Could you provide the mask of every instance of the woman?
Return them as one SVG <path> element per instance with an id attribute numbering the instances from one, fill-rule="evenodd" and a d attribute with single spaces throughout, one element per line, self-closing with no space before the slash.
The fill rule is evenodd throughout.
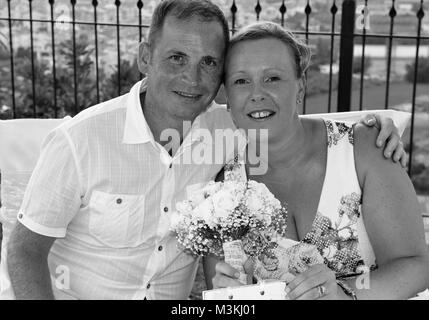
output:
<path id="1" fill-rule="evenodd" d="M 328 120 L 299 118 L 297 110 L 304 97 L 305 80 L 304 73 L 309 64 L 310 54 L 308 47 L 296 39 L 293 34 L 272 23 L 259 23 L 245 28 L 234 36 L 230 43 L 226 64 L 225 85 L 229 107 L 237 126 L 244 129 L 268 129 L 268 153 L 265 158 L 268 168 L 266 174 L 247 177 L 266 184 L 279 200 L 288 204 L 288 238 L 315 245 L 324 258 L 325 264 L 315 265 L 296 277 L 287 287 L 288 299 L 408 299 L 428 287 L 429 272 L 428 253 L 424 238 L 423 224 L 416 195 L 406 172 L 393 162 L 385 159 L 372 143 L 376 139 L 377 130 L 360 125 L 353 126 Z M 213 286 L 220 287 L 239 285 L 234 276 L 235 269 L 224 263 L 217 263 Z M 368 279 L 360 279 L 360 284 L 352 277 L 371 269 Z M 253 145 L 258 150 L 260 141 L 249 141 L 249 148 Z M 210 265 L 205 270 L 210 273 Z"/>

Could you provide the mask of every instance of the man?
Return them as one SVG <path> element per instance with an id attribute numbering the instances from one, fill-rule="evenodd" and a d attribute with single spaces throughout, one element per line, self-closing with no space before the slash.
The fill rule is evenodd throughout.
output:
<path id="1" fill-rule="evenodd" d="M 179 250 L 174 236 L 169 233 L 169 218 L 176 202 L 184 199 L 194 189 L 214 178 L 226 162 L 232 159 L 234 152 L 225 153 L 221 163 L 189 163 L 180 159 L 181 155 L 206 142 L 198 138 L 199 130 L 229 129 L 234 127 L 228 112 L 211 104 L 221 84 L 225 49 L 229 39 L 227 22 L 219 8 L 208 1 L 165 0 L 158 5 L 153 15 L 148 42 L 140 45 L 139 68 L 146 71 L 147 77 L 133 87 L 129 93 L 83 111 L 71 120 L 50 133 L 44 144 L 42 152 L 27 189 L 15 229 L 9 242 L 8 267 L 16 299 L 185 299 L 190 293 L 198 263 L 197 259 Z M 180 140 L 177 151 L 164 138 L 166 130 L 177 132 Z"/>

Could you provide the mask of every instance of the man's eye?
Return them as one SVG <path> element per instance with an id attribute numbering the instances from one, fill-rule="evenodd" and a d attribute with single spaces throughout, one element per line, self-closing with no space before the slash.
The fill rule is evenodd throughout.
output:
<path id="1" fill-rule="evenodd" d="M 234 81 L 234 84 L 243 85 L 241 84 L 246 84 L 247 83 L 245 79 L 238 79 Z"/>
<path id="2" fill-rule="evenodd" d="M 204 64 L 211 67 L 216 67 L 217 65 L 217 63 L 215 59 L 211 58 L 205 58 L 203 61 Z"/>
<path id="3" fill-rule="evenodd" d="M 179 64 L 185 63 L 184 62 L 184 57 L 180 55 L 173 55 L 169 57 L 169 60 L 174 63 Z"/>

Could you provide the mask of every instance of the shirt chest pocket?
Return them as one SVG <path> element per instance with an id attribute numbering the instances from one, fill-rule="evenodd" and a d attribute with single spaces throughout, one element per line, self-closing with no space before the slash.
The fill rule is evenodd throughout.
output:
<path id="1" fill-rule="evenodd" d="M 135 195 L 111 194 L 99 191 L 94 191 L 89 204 L 90 208 L 89 225 L 89 231 L 91 235 L 107 246 L 118 248 L 138 246 L 143 241 L 143 232 L 145 209 L 145 202 L 144 195 Z"/>

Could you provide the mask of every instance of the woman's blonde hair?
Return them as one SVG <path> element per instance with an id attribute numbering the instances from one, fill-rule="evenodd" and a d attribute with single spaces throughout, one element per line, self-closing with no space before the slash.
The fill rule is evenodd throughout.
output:
<path id="1" fill-rule="evenodd" d="M 231 39 L 229 43 L 228 50 L 238 43 L 245 41 L 272 38 L 280 40 L 292 49 L 294 60 L 295 58 L 296 76 L 299 79 L 303 78 L 311 60 L 311 51 L 309 47 L 306 43 L 299 39 L 290 31 L 277 24 L 270 22 L 258 22 L 245 27 L 237 32 Z"/>

